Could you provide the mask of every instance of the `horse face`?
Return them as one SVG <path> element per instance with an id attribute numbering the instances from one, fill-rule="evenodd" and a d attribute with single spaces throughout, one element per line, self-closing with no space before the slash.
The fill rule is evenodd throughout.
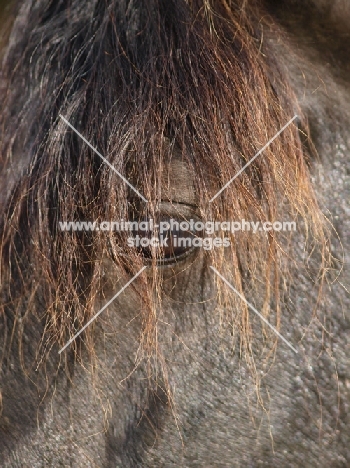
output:
<path id="1" fill-rule="evenodd" d="M 66 466 L 231 466 L 235 464 L 285 466 L 344 465 L 349 458 L 347 422 L 349 394 L 348 347 L 349 272 L 341 268 L 342 246 L 347 249 L 349 177 L 349 85 L 346 52 L 349 11 L 343 2 L 306 3 L 301 10 L 294 2 L 164 2 L 88 2 L 83 5 L 73 0 L 69 4 L 19 3 L 14 13 L 12 31 L 4 52 L 1 92 L 5 103 L 2 113 L 1 265 L 2 405 L 0 449 L 5 466 Z M 296 231 L 279 229 L 286 222 L 296 222 Z M 73 228 L 71 223 L 85 223 L 82 229 Z"/>

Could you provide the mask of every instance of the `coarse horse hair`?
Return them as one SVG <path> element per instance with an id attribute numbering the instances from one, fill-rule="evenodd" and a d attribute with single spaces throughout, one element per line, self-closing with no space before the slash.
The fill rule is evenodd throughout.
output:
<path id="1" fill-rule="evenodd" d="M 308 123 L 291 88 L 286 71 L 276 58 L 274 48 L 262 38 L 267 28 L 283 39 L 283 33 L 270 19 L 260 2 L 253 0 L 176 0 L 47 1 L 24 1 L 18 11 L 4 56 L 1 80 L 1 197 L 1 279 L 2 315 L 7 331 L 7 342 L 3 349 L 3 357 L 14 349 L 22 350 L 23 329 L 34 319 L 45 325 L 36 359 L 40 362 L 47 352 L 65 344 L 96 312 L 94 305 L 100 287 L 103 258 L 110 259 L 119 277 L 124 272 L 135 274 L 143 265 L 142 253 L 126 247 L 121 234 L 98 232 L 61 232 L 57 224 L 63 220 L 143 219 L 156 216 L 161 201 L 175 202 L 176 197 L 164 194 L 164 175 L 175 155 L 194 173 L 195 209 L 201 219 L 276 220 L 286 216 L 297 221 L 310 250 L 316 247 L 320 253 L 320 285 L 327 256 L 327 238 L 324 218 L 318 207 L 310 179 L 309 162 L 315 153 L 308 137 Z M 288 262 L 294 261 L 294 247 L 287 233 L 270 233 L 254 236 L 247 232 L 231 238 L 231 249 L 205 253 L 207 260 L 229 272 L 237 290 L 245 296 L 251 291 L 261 291 L 261 312 L 280 328 L 282 295 L 290 278 Z M 162 273 L 154 256 L 150 264 L 151 274 L 141 275 L 139 291 L 143 298 L 140 346 L 148 356 L 156 351 L 157 311 L 162 299 Z M 224 322 L 232 325 L 241 344 L 241 349 L 253 369 L 249 309 L 238 297 L 218 286 L 218 302 L 224 305 Z M 63 115 L 94 147 L 98 148 L 115 168 L 135 185 L 149 202 L 144 204 L 61 119 Z M 297 113 L 298 125 L 291 125 L 210 205 L 210 198 Z M 70 345 L 78 354 L 82 342 L 93 353 L 93 326 L 85 329 L 83 341 L 77 340 Z M 271 346 L 277 344 L 270 333 Z"/>

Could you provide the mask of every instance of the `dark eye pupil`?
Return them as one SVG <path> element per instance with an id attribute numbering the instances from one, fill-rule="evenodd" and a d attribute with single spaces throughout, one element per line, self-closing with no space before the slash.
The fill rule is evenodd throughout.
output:
<path id="1" fill-rule="evenodd" d="M 175 261 L 181 257 L 185 256 L 193 247 L 192 243 L 194 238 L 197 237 L 190 231 L 185 231 L 174 228 L 161 233 L 154 231 L 133 231 L 134 237 L 139 236 L 139 245 L 138 249 L 142 254 L 145 259 L 149 259 L 156 258 L 159 263 Z"/>
<path id="2" fill-rule="evenodd" d="M 165 233 L 160 236 L 159 235 L 160 247 L 156 249 L 156 253 L 159 260 L 163 259 L 168 260 L 174 258 L 179 257 L 185 254 L 192 248 L 192 244 L 193 234 L 189 232 L 185 232 L 173 229 L 175 230 L 169 230 Z M 148 258 L 152 258 L 152 249 L 148 248 L 143 248 L 143 255 Z"/>

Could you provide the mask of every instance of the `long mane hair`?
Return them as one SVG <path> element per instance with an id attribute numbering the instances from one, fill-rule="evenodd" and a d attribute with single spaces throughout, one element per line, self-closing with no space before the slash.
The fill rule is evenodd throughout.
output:
<path id="1" fill-rule="evenodd" d="M 257 0 L 172 0 L 50 1 L 39 0 L 21 2 L 3 58 L 1 81 L 1 198 L 1 285 L 2 309 L 0 313 L 8 327 L 6 352 L 21 348 L 22 332 L 31 317 L 36 317 L 44 326 L 40 355 L 53 347 L 61 346 L 95 314 L 94 304 L 100 283 L 101 259 L 110 257 L 117 272 L 136 273 L 143 265 L 140 253 L 132 249 L 121 255 L 122 240 L 113 233 L 60 232 L 58 221 L 81 220 L 131 219 L 130 206 L 136 204 L 139 217 L 155 216 L 162 193 L 162 173 L 176 152 L 196 176 L 194 180 L 198 211 L 203 219 L 233 220 L 237 219 L 272 220 L 284 219 L 297 220 L 305 238 L 325 250 L 324 223 L 311 185 L 309 171 L 310 149 L 307 124 L 291 88 L 287 74 L 276 58 L 273 46 L 263 38 L 265 29 L 283 36 Z M 287 233 L 262 235 L 243 234 L 233 237 L 230 250 L 209 253 L 210 261 L 227 273 L 241 294 L 256 290 L 262 291 L 261 311 L 279 329 L 282 310 L 281 292 L 288 278 L 288 262 L 293 260 L 293 245 Z M 249 309 L 233 293 L 220 291 L 219 297 L 226 320 L 233 325 L 247 359 L 251 360 Z M 143 298 L 141 344 L 147 352 L 152 353 L 157 325 L 154 299 L 148 277 L 144 274 L 140 279 Z M 60 118 L 61 113 L 126 177 L 130 178 L 149 203 L 136 203 L 125 185 Z M 298 125 L 290 125 L 222 195 L 209 205 L 210 198 L 242 168 L 244 164 L 296 114 L 300 115 Z M 93 339 L 91 326 L 84 333 L 84 342 L 92 351 Z M 155 259 L 152 264 L 153 286 L 161 281 Z M 77 353 L 82 341 L 76 340 L 71 346 Z"/>

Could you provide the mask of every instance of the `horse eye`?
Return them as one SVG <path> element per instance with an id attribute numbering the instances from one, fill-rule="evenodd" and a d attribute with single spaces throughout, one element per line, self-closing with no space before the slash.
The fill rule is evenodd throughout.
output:
<path id="1" fill-rule="evenodd" d="M 160 265 L 166 263 L 174 263 L 179 260 L 184 258 L 194 249 L 193 242 L 196 236 L 190 229 L 181 229 L 181 221 L 177 220 L 161 219 L 155 226 L 153 230 L 142 231 L 138 230 L 133 231 L 134 240 L 134 244 L 143 256 L 146 261 L 151 261 L 154 257 Z M 161 223 L 163 223 L 163 229 L 160 229 Z M 168 226 L 165 230 L 164 226 L 167 224 Z"/>

